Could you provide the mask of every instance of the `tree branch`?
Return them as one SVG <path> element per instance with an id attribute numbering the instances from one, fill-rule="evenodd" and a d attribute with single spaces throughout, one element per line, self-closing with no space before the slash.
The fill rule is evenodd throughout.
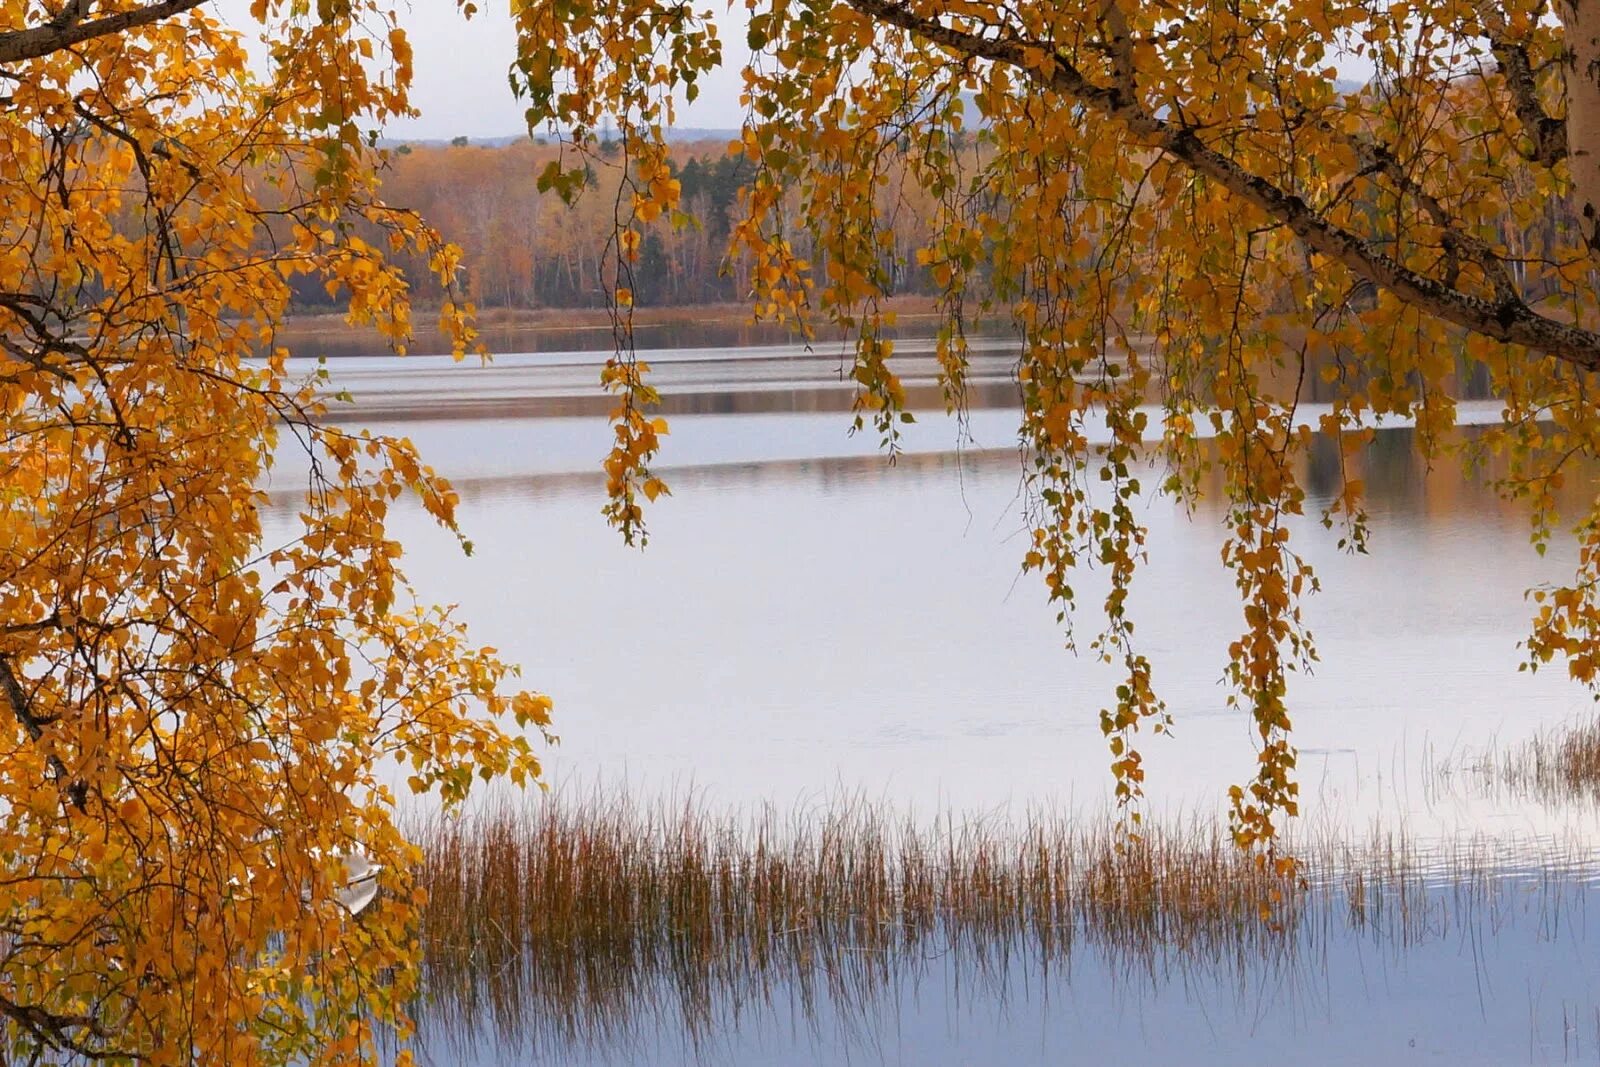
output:
<path id="1" fill-rule="evenodd" d="M 47 23 L 52 27 L 61 29 L 80 24 L 87 16 L 92 0 L 71 0 Z"/>
<path id="2" fill-rule="evenodd" d="M 0 1015 L 12 1019 L 45 1047 L 62 1051 L 94 1061 L 131 1059 L 129 1050 L 100 1047 L 70 1035 L 76 1030 L 85 1031 L 101 1043 L 112 1035 L 91 1016 L 58 1014 L 34 1005 L 21 1004 L 0 995 Z"/>
<path id="3" fill-rule="evenodd" d="M 30 706 L 29 700 L 12 667 L 10 655 L 0 655 L 0 688 L 15 717 L 36 744 L 42 739 L 44 727 L 53 723 L 55 719 L 37 716 Z M 46 758 L 53 777 L 66 788 L 70 801 L 80 811 L 85 811 L 88 791 L 87 783 L 80 779 L 74 780 L 64 763 L 55 754 L 47 754 Z"/>
<path id="4" fill-rule="evenodd" d="M 1387 177 L 1400 193 L 1414 198 L 1441 233 L 1441 244 L 1448 255 L 1455 256 L 1463 252 L 1478 265 L 1493 288 L 1498 303 L 1521 303 L 1522 297 L 1506 268 L 1505 262 L 1486 241 L 1455 226 L 1449 214 L 1439 200 L 1425 189 L 1410 174 L 1387 146 L 1370 140 L 1352 139 L 1352 144 L 1364 169 L 1370 169 Z M 1326 132 L 1335 133 L 1330 126 Z"/>
<path id="5" fill-rule="evenodd" d="M 62 15 L 42 26 L 0 33 L 0 64 L 16 63 L 40 57 L 88 40 L 152 24 L 201 6 L 209 0 L 162 0 L 150 4 L 90 21 L 80 21 L 88 5 L 72 3 Z"/>
<path id="6" fill-rule="evenodd" d="M 963 55 L 1009 65 L 1022 71 L 1029 79 L 1122 123 L 1128 130 L 1289 228 L 1310 250 L 1325 255 L 1428 314 L 1484 336 L 1556 357 L 1589 371 L 1600 371 L 1600 333 L 1540 315 L 1514 294 L 1491 301 L 1464 292 L 1402 264 L 1356 234 L 1327 220 L 1301 197 L 1250 171 L 1205 143 L 1194 128 L 1150 114 L 1121 88 L 1097 85 L 1058 53 L 1047 71 L 1028 61 L 1027 51 L 1049 47 L 1015 39 L 987 38 L 952 28 L 892 0 L 846 0 L 857 11 Z"/>
<path id="7" fill-rule="evenodd" d="M 1566 120 L 1548 116 L 1539 100 L 1536 80 L 1526 46 L 1509 38 L 1505 18 L 1497 3 L 1485 2 L 1477 5 L 1479 17 L 1486 37 L 1510 92 L 1515 112 L 1533 143 L 1532 153 L 1524 153 L 1530 161 L 1549 167 L 1566 158 L 1568 151 Z"/>

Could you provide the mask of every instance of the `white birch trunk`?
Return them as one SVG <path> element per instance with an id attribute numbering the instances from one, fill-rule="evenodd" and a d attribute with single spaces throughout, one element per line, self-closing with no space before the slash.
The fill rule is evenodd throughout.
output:
<path id="1" fill-rule="evenodd" d="M 1563 27 L 1568 50 L 1566 78 L 1568 156 L 1582 233 L 1591 250 L 1600 252 L 1600 0 L 1565 0 L 1557 4 L 1557 13 Z"/>

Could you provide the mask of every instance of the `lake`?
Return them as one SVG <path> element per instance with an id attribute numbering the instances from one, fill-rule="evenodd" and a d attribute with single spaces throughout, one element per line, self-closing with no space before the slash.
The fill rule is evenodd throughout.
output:
<path id="1" fill-rule="evenodd" d="M 599 463 L 609 444 L 595 354 L 503 356 L 486 368 L 429 358 L 329 359 L 333 383 L 354 396 L 337 418 L 410 438 L 461 493 L 460 524 L 476 548 L 470 558 L 409 504 L 391 513 L 420 596 L 447 604 L 554 699 L 559 745 L 543 755 L 550 782 L 560 792 L 624 791 L 643 800 L 687 797 L 711 810 L 803 809 L 855 797 L 911 813 L 1105 812 L 1112 783 L 1097 722 L 1116 675 L 1067 649 L 1040 582 L 1018 572 L 1025 546 L 1012 357 L 1004 340 L 978 346 L 971 414 L 961 425 L 937 409 L 930 341 L 899 344 L 919 417 L 892 466 L 871 434 L 851 436 L 838 354 L 775 346 L 640 353 L 655 366 L 672 427 L 659 464 L 673 492 L 649 507 L 650 546 L 631 550 L 602 522 Z M 1473 840 L 1500 872 L 1470 915 L 1409 944 L 1350 923 L 1338 906 L 1290 962 L 1251 968 L 1134 966 L 1086 947 L 1063 975 L 1017 947 L 977 978 L 961 953 L 900 969 L 865 1000 L 814 998 L 783 986 L 698 1037 L 669 1009 L 621 1037 L 525 1045 L 482 1037 L 433 1056 L 448 1063 L 466 1047 L 481 1063 L 536 1053 L 542 1062 L 1024 1063 L 1112 1057 L 1210 1064 L 1258 1056 L 1292 1062 L 1547 1062 L 1600 1055 L 1600 975 L 1583 935 L 1596 833 L 1594 802 L 1477 786 L 1463 769 L 1481 754 L 1592 714 L 1593 701 L 1558 669 L 1519 674 L 1531 586 L 1560 579 L 1574 560 L 1564 544 L 1536 555 L 1523 517 L 1451 469 L 1423 470 L 1403 426 L 1381 430 L 1365 471 L 1372 507 L 1372 556 L 1350 556 L 1313 520 L 1294 525 L 1295 541 L 1324 583 L 1306 607 L 1322 663 L 1291 687 L 1306 826 L 1326 837 L 1399 833 L 1437 856 Z M 1151 534 L 1130 610 L 1176 724 L 1173 738 L 1146 737 L 1148 810 L 1157 821 L 1221 813 L 1226 788 L 1253 773 L 1251 731 L 1220 683 L 1227 647 L 1243 626 L 1236 590 L 1219 562 L 1221 512 L 1204 503 L 1194 515 L 1152 496 L 1140 513 Z M 298 485 L 288 456 L 273 477 L 269 538 L 290 528 Z M 1337 486 L 1314 456 L 1307 484 L 1326 501 Z M 1424 896 L 1456 892 L 1443 865 L 1424 878 Z M 1462 421 L 1492 421 L 1497 404 L 1470 402 Z M 1086 609 L 1099 603 L 1093 573 L 1078 585 Z M 1088 609 L 1078 623 L 1085 645 L 1096 623 Z"/>

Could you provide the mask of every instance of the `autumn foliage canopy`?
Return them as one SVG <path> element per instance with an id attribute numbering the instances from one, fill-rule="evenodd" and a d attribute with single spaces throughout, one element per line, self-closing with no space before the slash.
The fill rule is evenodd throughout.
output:
<path id="1" fill-rule="evenodd" d="M 441 324 L 463 355 L 474 345 L 469 310 L 451 297 L 460 255 L 414 214 L 383 199 L 377 130 L 408 109 L 411 53 L 398 18 L 373 0 L 253 0 L 248 26 L 225 28 L 205 0 L 0 0 L 0 721 L 0 1019 L 11 1051 L 170 1063 L 357 1062 L 373 1056 L 374 1026 L 405 1027 L 416 975 L 414 852 L 395 828 L 391 786 L 460 800 L 476 778 L 530 779 L 549 705 L 444 613 L 412 602 L 384 517 L 407 494 L 453 528 L 455 496 L 406 443 L 330 427 L 314 367 L 290 361 L 275 337 L 293 287 L 309 280 L 400 347 L 412 328 L 409 288 L 390 256 L 427 263 L 445 294 Z M 1600 677 L 1600 516 L 1555 513 L 1562 480 L 1600 448 L 1591 378 L 1600 361 L 1594 265 L 1600 222 L 1600 11 L 1520 0 L 1158 2 L 1123 0 L 748 0 L 739 19 L 745 124 L 729 148 L 749 176 L 727 234 L 757 314 L 807 331 L 830 319 L 851 333 L 857 422 L 893 448 L 906 412 L 885 300 L 905 259 L 937 283 L 946 400 L 962 407 L 968 334 L 995 323 L 1016 333 L 1031 540 L 1022 557 L 1070 622 L 1085 566 L 1110 575 L 1084 647 L 1124 672 L 1101 715 L 1120 795 L 1132 804 L 1145 784 L 1135 735 L 1168 724 L 1156 667 L 1141 650 L 1129 602 L 1147 537 L 1136 503 L 1153 490 L 1187 501 L 1220 485 L 1241 621 L 1223 672 L 1233 701 L 1255 723 L 1259 772 L 1230 795 L 1235 839 L 1270 851 L 1282 815 L 1297 809 L 1288 682 L 1316 656 L 1300 607 L 1317 582 L 1289 533 L 1298 514 L 1342 525 L 1353 548 L 1368 541 L 1357 459 L 1378 419 L 1411 421 L 1427 454 L 1494 470 L 1503 492 L 1528 504 L 1537 543 L 1571 525 L 1579 567 L 1563 587 L 1540 591 L 1527 651 L 1531 666 L 1559 660 L 1584 684 Z M 590 172 L 613 167 L 618 192 L 602 266 L 620 342 L 601 384 L 616 397 L 606 512 L 628 538 L 641 537 L 663 428 L 628 334 L 642 248 L 659 227 L 694 227 L 664 140 L 675 110 L 724 59 L 717 13 L 644 0 L 519 0 L 513 84 L 534 127 L 574 148 L 539 174 L 544 190 L 578 198 Z M 1296 463 L 1320 431 L 1352 462 L 1333 499 L 1311 504 Z M 1469 437 L 1456 434 L 1458 384 L 1472 374 L 1504 403 L 1501 421 Z M 379 864 L 384 893 L 357 921 L 339 895 L 354 856 Z M 263 523 L 268 479 L 301 499 L 289 526 Z M 896 238 L 911 204 L 919 213 L 916 247 Z"/>
<path id="2" fill-rule="evenodd" d="M 933 235 L 910 254 L 940 289 L 939 357 L 949 406 L 962 408 L 968 335 L 996 325 L 1017 334 L 1032 545 L 1023 556 L 1071 624 L 1084 567 L 1110 574 L 1086 647 L 1125 674 L 1101 717 L 1121 798 L 1135 801 L 1145 778 L 1134 735 L 1170 726 L 1154 666 L 1140 648 L 1128 600 L 1146 544 L 1137 504 L 1151 490 L 1188 502 L 1215 485 L 1227 502 L 1223 561 L 1239 589 L 1240 628 L 1222 672 L 1233 704 L 1254 720 L 1259 773 L 1229 794 L 1235 839 L 1271 851 L 1280 815 L 1297 811 L 1288 681 L 1317 658 L 1300 606 L 1318 582 L 1290 536 L 1297 515 L 1341 526 L 1353 551 L 1368 544 L 1359 463 L 1341 461 L 1342 483 L 1332 499 L 1309 505 L 1298 464 L 1319 434 L 1356 459 L 1380 421 L 1411 423 L 1428 458 L 1456 457 L 1529 506 L 1536 545 L 1557 531 L 1556 491 L 1600 442 L 1590 377 L 1600 365 L 1595 263 L 1600 212 L 1600 63 L 1600 11 L 1538 2 L 1281 0 L 1228 3 L 748 0 L 743 128 L 730 149 L 754 169 L 732 232 L 732 254 L 750 259 L 755 312 L 806 330 L 827 319 L 853 334 L 857 427 L 874 427 L 892 453 L 905 405 L 884 298 L 894 290 L 901 230 L 925 226 Z M 604 124 L 617 123 L 635 180 L 617 218 L 623 275 L 643 232 L 679 206 L 661 160 L 674 109 L 720 61 L 719 27 L 713 15 L 635 0 L 530 0 L 517 6 L 523 48 L 514 79 L 539 118 L 588 148 Z M 1560 658 L 1583 684 L 1600 675 L 1600 521 L 1579 515 L 1580 567 L 1566 587 L 1539 591 L 1527 655 L 1532 668 Z M 651 454 L 624 433 L 613 471 L 614 518 L 631 534 Z M 1454 434 L 1461 384 L 1471 378 L 1505 403 L 1500 422 L 1470 435 Z M 577 181 L 576 170 L 552 167 L 549 184 Z M 624 396 L 649 388 L 619 377 Z"/>
<path id="3" fill-rule="evenodd" d="M 457 256 L 420 220 L 381 201 L 366 131 L 405 109 L 409 62 L 404 33 L 372 4 L 254 4 L 273 44 L 267 64 L 250 64 L 240 38 L 194 0 L 141 5 L 73 1 L 54 9 L 8 0 L 0 13 L 0 411 L 0 1016 L 10 1053 L 174 1063 L 366 1062 L 376 1026 L 400 1025 L 415 987 L 414 850 L 394 828 L 392 784 L 459 800 L 478 776 L 526 780 L 539 769 L 522 727 L 542 728 L 549 701 L 510 685 L 513 670 L 441 612 L 413 602 L 384 516 L 407 493 L 450 527 L 457 498 L 404 443 L 322 426 L 315 365 L 292 366 L 273 338 L 293 279 L 307 274 L 398 343 L 411 330 L 406 288 L 384 259 L 391 249 L 421 250 L 447 279 Z M 356 921 L 338 896 L 357 857 L 379 867 L 379 901 Z M 296 519 L 267 531 L 263 526 L 267 482 L 301 500 Z M 464 351 L 472 336 L 461 309 L 446 304 L 444 324 Z"/>

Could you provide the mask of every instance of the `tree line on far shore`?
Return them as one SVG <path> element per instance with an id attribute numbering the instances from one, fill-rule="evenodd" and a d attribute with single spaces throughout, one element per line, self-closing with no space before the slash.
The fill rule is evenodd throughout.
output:
<path id="1" fill-rule="evenodd" d="M 604 153 L 588 167 L 586 188 L 570 205 L 553 191 L 540 192 L 538 176 L 563 151 L 559 145 L 529 141 L 503 146 L 474 146 L 458 140 L 448 145 L 403 145 L 391 150 L 383 191 L 388 203 L 412 209 L 464 251 L 460 282 L 478 308 L 578 308 L 603 306 L 613 260 L 606 247 L 614 238 L 618 192 L 624 178 L 622 152 Z M 645 307 L 747 301 L 751 290 L 748 263 L 727 254 L 731 219 L 737 215 L 739 191 L 754 173 L 747 157 L 730 155 L 724 141 L 697 141 L 675 146 L 670 166 L 681 187 L 682 217 L 655 225 L 643 238 L 634 268 L 634 303 Z M 885 250 L 884 268 L 899 293 L 934 292 L 929 271 L 916 263 L 914 251 L 929 236 L 900 196 L 911 191 L 892 182 L 884 190 L 884 207 L 908 221 L 895 248 Z M 442 297 L 438 280 L 420 256 L 395 255 L 420 304 L 436 304 Z M 314 278 L 295 281 L 294 305 L 301 310 L 333 309 L 335 302 Z M 808 237 L 798 225 L 795 242 L 803 251 Z"/>

